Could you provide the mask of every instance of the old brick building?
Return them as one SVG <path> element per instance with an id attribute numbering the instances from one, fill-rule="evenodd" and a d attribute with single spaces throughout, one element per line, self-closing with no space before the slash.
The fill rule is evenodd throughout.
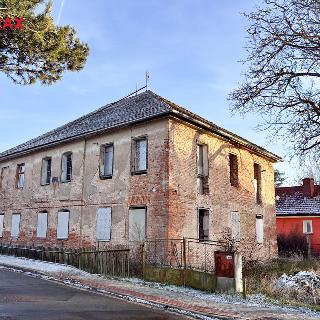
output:
<path id="1" fill-rule="evenodd" d="M 276 255 L 275 204 L 274 195 L 273 164 L 279 157 L 256 145 L 182 108 L 149 91 L 113 103 L 41 136 L 0 154 L 0 234 L 3 242 L 23 243 L 52 246 L 90 246 L 99 243 L 121 244 L 148 238 L 179 238 L 184 237 L 199 238 L 203 241 L 232 238 L 237 247 L 251 257 L 268 257 Z"/>

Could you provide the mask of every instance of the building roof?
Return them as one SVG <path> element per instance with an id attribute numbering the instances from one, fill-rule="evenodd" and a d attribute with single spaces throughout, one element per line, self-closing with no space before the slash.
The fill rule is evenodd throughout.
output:
<path id="1" fill-rule="evenodd" d="M 292 216 L 301 216 L 316 215 L 320 215 L 320 185 L 314 185 L 314 191 L 312 195 L 307 194 L 302 185 L 300 186 L 284 187 L 280 187 L 276 188 L 276 214 L 279 216 L 285 215 Z"/>
<path id="2" fill-rule="evenodd" d="M 250 149 L 263 156 L 268 158 L 274 162 L 281 161 L 280 157 L 242 138 L 183 108 L 159 96 L 151 91 L 148 90 L 139 94 L 129 96 L 113 103 L 108 104 L 105 106 L 49 132 L 6 151 L 0 153 L 0 161 L 10 159 L 37 150 L 49 147 L 54 145 L 81 138 L 140 122 L 165 116 L 174 116 L 195 124 L 243 147 Z"/>

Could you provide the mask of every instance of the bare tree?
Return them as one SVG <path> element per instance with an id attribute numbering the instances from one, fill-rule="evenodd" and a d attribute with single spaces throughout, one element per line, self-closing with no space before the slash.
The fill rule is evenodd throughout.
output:
<path id="1" fill-rule="evenodd" d="M 263 128 L 271 129 L 274 136 L 283 136 L 286 142 L 291 144 L 295 153 L 302 156 L 320 151 L 320 4 L 320 0 L 264 0 L 264 4 L 251 13 L 244 14 L 249 19 L 250 26 L 247 31 L 249 36 L 247 46 L 248 56 L 244 62 L 247 66 L 247 70 L 244 76 L 244 83 L 229 96 L 233 102 L 233 110 L 241 113 L 254 112 L 260 113 L 263 118 Z"/>

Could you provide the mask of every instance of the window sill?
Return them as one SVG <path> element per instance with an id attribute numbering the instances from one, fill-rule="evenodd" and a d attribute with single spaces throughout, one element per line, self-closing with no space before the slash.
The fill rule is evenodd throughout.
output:
<path id="1" fill-rule="evenodd" d="M 98 239 L 95 241 L 100 242 L 111 242 L 111 239 L 109 240 Z"/>
<path id="2" fill-rule="evenodd" d="M 64 181 L 60 180 L 60 183 L 68 183 L 72 181 L 73 180 L 68 180 Z"/>
<path id="3" fill-rule="evenodd" d="M 143 170 L 141 171 L 135 171 L 131 174 L 134 175 L 138 175 L 147 174 L 147 170 Z"/>
<path id="4" fill-rule="evenodd" d="M 111 179 L 114 177 L 112 175 L 108 175 L 104 176 L 105 175 L 100 175 L 100 179 L 103 180 Z"/>
<path id="5" fill-rule="evenodd" d="M 46 186 L 50 185 L 50 183 L 46 183 L 44 184 L 40 184 L 40 186 Z"/>

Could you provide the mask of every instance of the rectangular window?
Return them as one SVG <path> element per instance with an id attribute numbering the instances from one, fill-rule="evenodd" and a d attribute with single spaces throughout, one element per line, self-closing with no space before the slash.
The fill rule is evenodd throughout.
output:
<path id="1" fill-rule="evenodd" d="M 58 215 L 57 234 L 57 239 L 68 239 L 69 231 L 69 216 L 70 212 L 68 211 L 60 211 L 59 213 L 58 211 Z"/>
<path id="2" fill-rule="evenodd" d="M 129 211 L 129 241 L 142 241 L 145 239 L 146 221 L 146 208 L 131 208 Z"/>
<path id="3" fill-rule="evenodd" d="M 207 194 L 209 193 L 208 174 L 208 146 L 203 144 L 198 144 L 197 147 L 197 173 L 198 193 L 201 194 Z"/>
<path id="4" fill-rule="evenodd" d="M 303 223 L 303 233 L 306 234 L 312 234 L 313 232 L 312 220 L 304 220 Z"/>
<path id="5" fill-rule="evenodd" d="M 17 167 L 17 182 L 16 184 L 17 188 L 23 188 L 25 183 L 25 165 L 24 163 L 22 164 L 18 164 Z"/>
<path id="6" fill-rule="evenodd" d="M 9 186 L 6 185 L 8 184 L 8 179 L 6 178 L 8 178 L 7 174 L 9 169 L 8 165 L 7 167 L 3 167 L 1 168 L 0 179 L 0 190 L 5 189 Z"/>
<path id="7" fill-rule="evenodd" d="M 39 214 L 38 212 L 37 227 L 37 237 L 40 238 L 46 238 L 47 236 L 48 218 L 48 213 L 46 212 L 40 212 Z"/>
<path id="8" fill-rule="evenodd" d="M 12 222 L 11 233 L 11 237 L 16 238 L 20 237 L 19 236 L 20 230 L 20 226 L 21 214 L 19 213 L 13 213 L 12 216 Z"/>
<path id="9" fill-rule="evenodd" d="M 42 159 L 41 181 L 41 185 L 46 185 L 50 184 L 51 178 L 51 169 L 52 159 L 49 157 Z"/>
<path id="10" fill-rule="evenodd" d="M 100 167 L 100 174 L 102 178 L 112 177 L 113 173 L 113 164 L 114 148 L 113 144 L 109 144 L 101 147 Z"/>
<path id="11" fill-rule="evenodd" d="M 264 229 L 263 216 L 261 215 L 256 215 L 256 239 L 257 243 L 263 243 L 264 239 Z"/>
<path id="12" fill-rule="evenodd" d="M 4 214 L 0 214 L 0 238 L 4 237 L 3 236 L 4 228 Z"/>
<path id="13" fill-rule="evenodd" d="M 72 154 L 71 152 L 67 152 L 62 155 L 62 160 L 61 167 L 62 171 L 61 176 L 61 182 L 70 182 L 72 178 Z"/>
<path id="14" fill-rule="evenodd" d="M 199 241 L 205 241 L 209 240 L 209 210 L 205 209 L 199 209 L 199 219 L 198 223 L 199 229 Z"/>
<path id="15" fill-rule="evenodd" d="M 97 226 L 96 224 L 97 240 L 100 241 L 110 241 L 111 239 L 111 230 L 112 216 L 112 212 L 110 207 L 106 208 L 99 208 L 97 212 Z"/>
<path id="16" fill-rule="evenodd" d="M 254 164 L 254 181 L 255 195 L 255 199 L 256 203 L 260 204 L 262 202 L 261 191 L 261 167 L 259 164 L 255 163 Z"/>
<path id="17" fill-rule="evenodd" d="M 236 241 L 240 241 L 241 237 L 240 232 L 240 213 L 237 211 L 233 211 L 235 212 L 231 212 L 230 216 L 231 234 L 233 240 Z"/>
<path id="18" fill-rule="evenodd" d="M 238 158 L 237 156 L 233 154 L 229 154 L 229 162 L 230 180 L 230 184 L 235 187 L 236 187 L 239 185 L 238 168 Z"/>
<path id="19" fill-rule="evenodd" d="M 133 154 L 133 172 L 136 173 L 145 173 L 147 170 L 147 139 L 146 137 L 138 139 L 134 139 L 132 144 Z"/>

